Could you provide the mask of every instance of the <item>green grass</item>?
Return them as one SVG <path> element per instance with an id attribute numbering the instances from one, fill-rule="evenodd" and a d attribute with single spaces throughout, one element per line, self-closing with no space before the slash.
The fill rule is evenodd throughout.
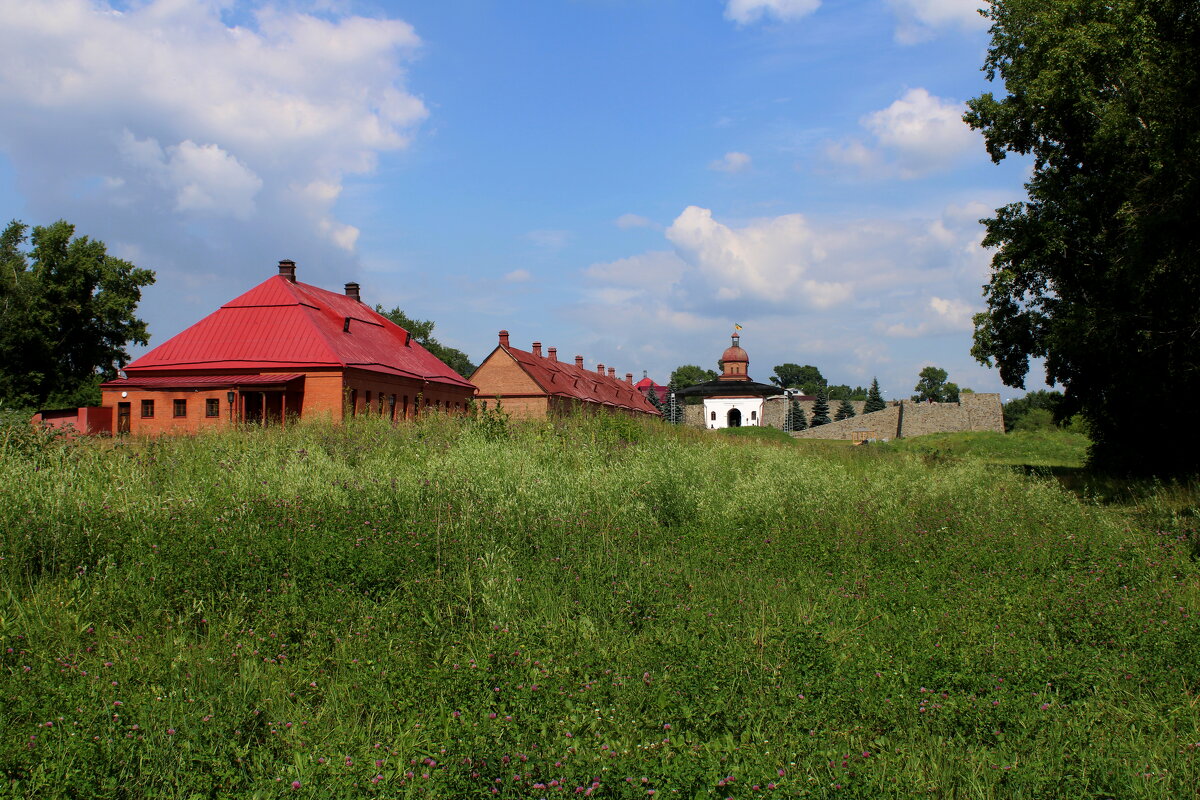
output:
<path id="1" fill-rule="evenodd" d="M 1090 443 L 1086 436 L 1059 429 L 1003 433 L 980 432 L 933 434 L 893 441 L 883 446 L 893 451 L 917 454 L 938 459 L 978 459 L 992 464 L 1044 468 L 1061 468 L 1078 469 L 1084 465 Z"/>
<path id="2" fill-rule="evenodd" d="M 1077 497 L 1051 480 L 969 458 L 939 460 L 887 449 L 782 447 L 606 417 L 520 427 L 434 417 L 395 429 L 377 421 L 149 441 L 49 441 L 18 431 L 0 431 L 0 789 L 13 797 L 912 797 L 1182 797 L 1200 785 L 1200 579 L 1188 487 L 1178 488 L 1174 509 L 1157 517 Z"/>

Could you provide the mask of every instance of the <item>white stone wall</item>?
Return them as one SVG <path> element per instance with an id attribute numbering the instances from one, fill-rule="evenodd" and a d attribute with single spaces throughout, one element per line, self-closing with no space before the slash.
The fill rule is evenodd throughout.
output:
<path id="1" fill-rule="evenodd" d="M 705 398 L 703 406 L 703 414 L 704 426 L 709 429 L 719 429 L 728 427 L 728 415 L 730 410 L 735 408 L 739 410 L 742 416 L 741 427 L 761 426 L 763 422 L 764 404 L 763 397 L 751 397 L 749 398 Z M 715 412 L 716 420 L 712 419 Z"/>

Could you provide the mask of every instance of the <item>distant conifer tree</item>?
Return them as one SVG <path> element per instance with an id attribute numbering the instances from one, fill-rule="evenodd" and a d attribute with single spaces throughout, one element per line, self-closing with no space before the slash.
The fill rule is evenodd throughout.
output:
<path id="1" fill-rule="evenodd" d="M 851 402 L 847 399 L 842 399 L 834 416 L 835 421 L 839 421 L 856 416 L 856 413 Z"/>
<path id="2" fill-rule="evenodd" d="M 863 411 L 864 414 L 885 409 L 886 404 L 882 397 L 878 384 L 877 377 L 873 379 Z"/>
<path id="3" fill-rule="evenodd" d="M 653 382 L 646 393 L 646 398 L 653 407 L 661 413 L 664 411 L 663 405 L 659 398 Z"/>
<path id="4" fill-rule="evenodd" d="M 811 426 L 815 427 L 820 425 L 829 424 L 831 421 L 829 414 L 830 411 L 826 387 L 823 385 L 818 387 L 815 400 L 812 409 L 812 415 Z"/>
<path id="5" fill-rule="evenodd" d="M 791 399 L 788 413 L 789 431 L 802 431 L 808 429 L 808 424 L 804 410 L 798 399 Z"/>

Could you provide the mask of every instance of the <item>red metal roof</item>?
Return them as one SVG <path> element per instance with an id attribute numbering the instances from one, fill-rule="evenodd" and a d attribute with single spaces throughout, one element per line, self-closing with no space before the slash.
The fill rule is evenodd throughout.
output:
<path id="1" fill-rule="evenodd" d="M 568 362 L 559 361 L 535 355 L 531 352 L 501 345 L 539 386 L 550 395 L 581 400 L 606 406 L 656 415 L 660 414 L 633 385 L 621 379 L 585 369 Z"/>
<path id="2" fill-rule="evenodd" d="M 337 367 L 352 367 L 470 388 L 474 387 L 414 340 L 410 340 L 406 331 L 356 299 L 275 275 L 129 364 L 126 368 L 133 378 L 164 370 L 201 369 L 259 369 Z"/>
<path id="3" fill-rule="evenodd" d="M 118 379 L 101 384 L 105 388 L 195 388 L 215 386 L 227 386 L 272 385 L 286 383 L 305 376 L 301 373 L 295 374 L 262 374 L 174 376 L 150 375 Z"/>
<path id="4" fill-rule="evenodd" d="M 635 389 L 647 396 L 650 391 L 654 391 L 660 402 L 666 402 L 669 395 L 669 387 L 657 384 L 651 378 L 645 377 L 633 385 Z"/>

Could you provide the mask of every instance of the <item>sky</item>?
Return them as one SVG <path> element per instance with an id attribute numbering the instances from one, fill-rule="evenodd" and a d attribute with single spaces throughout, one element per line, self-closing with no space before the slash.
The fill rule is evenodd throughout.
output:
<path id="1" fill-rule="evenodd" d="M 681 363 L 712 368 L 739 323 L 753 378 L 764 382 L 780 363 L 816 364 L 830 382 L 865 386 L 877 376 L 886 398 L 908 397 L 924 365 L 942 366 L 959 386 L 1019 396 L 970 356 L 972 315 L 981 310 L 990 257 L 979 220 L 1023 196 L 1031 165 L 1019 157 L 992 164 L 980 136 L 961 121 L 967 98 L 1001 89 L 981 72 L 989 37 L 975 0 L 473 0 L 239 2 L 235 0 L 0 0 L 0 217 L 38 225 L 65 218 L 118 256 L 157 273 L 138 310 L 157 345 L 276 272 L 279 259 L 295 259 L 299 281 L 335 290 L 357 280 L 365 301 L 436 322 L 435 337 L 480 361 L 494 348 L 502 327 L 525 350 L 534 342 L 664 383 Z"/>

